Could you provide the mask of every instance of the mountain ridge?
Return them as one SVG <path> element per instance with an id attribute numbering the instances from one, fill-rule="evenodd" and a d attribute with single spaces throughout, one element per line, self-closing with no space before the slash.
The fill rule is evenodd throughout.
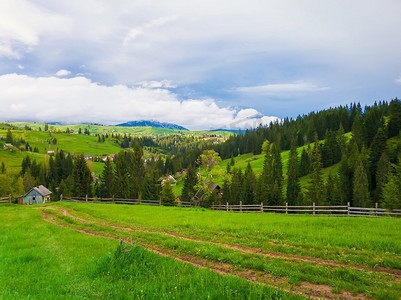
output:
<path id="1" fill-rule="evenodd" d="M 161 122 L 154 120 L 142 120 L 140 121 L 130 121 L 122 123 L 116 125 L 114 126 L 127 127 L 153 127 L 170 129 L 179 130 L 184 130 L 188 131 L 190 130 L 182 126 L 176 124 L 165 122 Z"/>

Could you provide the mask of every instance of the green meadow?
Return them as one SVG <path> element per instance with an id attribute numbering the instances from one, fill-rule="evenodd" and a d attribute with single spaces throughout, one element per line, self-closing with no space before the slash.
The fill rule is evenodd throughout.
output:
<path id="1" fill-rule="evenodd" d="M 239 214 L 196 208 L 137 206 L 106 204 L 75 203 L 62 202 L 28 207 L 0 205 L 0 215 L 2 222 L 0 229 L 0 298 L 14 299 L 21 298 L 88 298 L 193 299 L 195 294 L 197 299 L 293 299 L 300 295 L 327 298 L 368 299 L 398 299 L 401 291 L 401 220 L 389 218 L 347 218 L 278 215 L 266 213 Z M 125 240 L 124 246 L 119 246 L 118 240 Z"/>
<path id="2" fill-rule="evenodd" d="M 153 253 L 135 244 L 123 247 L 119 245 L 119 241 L 85 234 L 49 223 L 43 220 L 41 211 L 30 207 L 2 205 L 0 209 L 0 299 L 193 299 L 194 295 L 198 299 L 302 299 L 300 297 L 285 293 L 265 285 L 254 284 L 242 278 L 229 275 L 224 276 L 207 269 L 200 269 L 192 265 Z"/>

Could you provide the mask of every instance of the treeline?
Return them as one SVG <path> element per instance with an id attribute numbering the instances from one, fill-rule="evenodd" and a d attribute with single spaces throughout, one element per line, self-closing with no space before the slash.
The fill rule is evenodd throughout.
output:
<path id="1" fill-rule="evenodd" d="M 363 113 L 357 110 L 352 120 L 351 134 L 349 141 L 343 134 L 344 130 L 341 122 L 338 129 L 327 128 L 324 136 L 326 140 L 319 144 L 317 131 L 315 131 L 315 141 L 312 147 L 304 147 L 300 159 L 297 152 L 298 140 L 297 135 L 293 135 L 287 174 L 287 189 L 284 195 L 284 182 L 279 147 L 276 142 L 270 143 L 265 141 L 262 147 L 265 157 L 262 175 L 256 178 L 249 164 L 244 174 L 238 169 L 234 168 L 224 180 L 222 201 L 236 204 L 243 200 L 243 204 L 259 203 L 263 202 L 269 205 L 283 205 L 285 201 L 292 205 L 309 205 L 314 202 L 318 205 L 346 205 L 348 201 L 354 206 L 370 207 L 376 202 L 387 208 L 401 208 L 401 195 L 400 162 L 401 145 L 400 140 L 390 146 L 387 139 L 399 135 L 401 127 L 401 102 L 395 98 L 390 104 L 384 103 L 366 108 Z M 340 162 L 339 172 L 330 174 L 326 182 L 322 176 L 322 168 Z M 310 179 L 305 192 L 301 192 L 299 178 L 310 173 Z M 247 134 L 241 137 L 233 137 L 238 140 L 245 138 Z"/>

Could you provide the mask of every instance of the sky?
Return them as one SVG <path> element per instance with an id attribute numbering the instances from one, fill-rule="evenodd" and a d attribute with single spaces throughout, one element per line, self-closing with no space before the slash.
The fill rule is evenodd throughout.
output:
<path id="1" fill-rule="evenodd" d="M 133 120 L 155 120 L 174 123 L 192 129 L 243 128 L 332 107 L 358 101 L 363 105 L 401 96 L 401 17 L 401 0 L 326 1 L 304 0 L 205 0 L 177 1 L 149 0 L 145 1 L 127 0 L 68 0 L 1 0 L 0 6 L 0 120 L 74 123 L 89 122 L 110 125 Z"/>

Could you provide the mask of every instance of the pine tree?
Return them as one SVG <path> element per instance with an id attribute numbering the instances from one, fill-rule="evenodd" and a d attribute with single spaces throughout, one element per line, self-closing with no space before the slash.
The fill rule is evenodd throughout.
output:
<path id="1" fill-rule="evenodd" d="M 93 180 L 89 169 L 87 165 L 83 154 L 79 154 L 74 163 L 73 176 L 74 183 L 73 184 L 73 192 L 74 196 L 82 197 L 86 195 L 90 197 L 92 196 L 92 184 Z"/>
<path id="2" fill-rule="evenodd" d="M 131 189 L 130 196 L 134 198 L 138 198 L 142 185 L 145 174 L 144 162 L 142 157 L 143 155 L 143 150 L 140 146 L 138 142 L 136 142 L 134 147 L 134 151 L 130 153 L 131 165 L 130 171 L 131 183 Z"/>
<path id="3" fill-rule="evenodd" d="M 246 205 L 255 203 L 256 178 L 255 175 L 249 162 L 248 161 L 247 167 L 245 171 L 243 183 L 243 204 L 247 204 Z"/>
<path id="4" fill-rule="evenodd" d="M 160 186 L 157 181 L 158 177 L 155 171 L 153 169 L 151 172 L 146 175 L 142 186 L 141 193 L 141 199 L 146 200 L 158 200 L 159 198 L 160 190 Z"/>
<path id="5" fill-rule="evenodd" d="M 273 188 L 271 191 L 270 201 L 270 205 L 282 205 L 283 203 L 283 190 L 282 192 L 283 183 L 282 164 L 280 150 L 278 146 L 274 143 L 273 142 L 271 147 L 272 157 L 272 178 Z"/>
<path id="6" fill-rule="evenodd" d="M 242 172 L 240 168 L 234 168 L 233 170 L 233 174 L 232 179 L 230 192 L 231 198 L 230 204 L 239 204 L 240 202 L 243 198 L 243 176 Z"/>
<path id="7" fill-rule="evenodd" d="M 117 156 L 116 158 L 115 165 L 114 182 L 115 186 L 114 185 L 115 196 L 118 197 L 125 198 L 129 198 L 130 194 L 130 180 L 129 176 L 130 176 L 128 169 L 128 165 L 126 159 L 126 155 L 124 151 L 121 151 Z"/>
<path id="8" fill-rule="evenodd" d="M 231 188 L 230 182 L 228 177 L 225 177 L 223 182 L 222 191 L 222 196 L 221 201 L 223 204 L 230 203 L 231 203 L 231 196 L 230 192 Z"/>
<path id="9" fill-rule="evenodd" d="M 113 168 L 111 160 L 107 157 L 101 177 L 101 187 L 100 189 L 101 193 L 101 197 L 105 198 L 109 198 L 113 196 L 114 189 L 113 191 L 114 184 L 114 177 Z"/>
<path id="10" fill-rule="evenodd" d="M 295 143 L 293 142 L 291 147 L 287 173 L 287 182 L 286 201 L 287 201 L 289 205 L 294 205 L 298 204 L 299 196 L 300 191 L 301 191 L 298 173 L 298 157 L 297 150 L 295 146 Z"/>
<path id="11" fill-rule="evenodd" d="M 191 164 L 188 168 L 185 178 L 184 182 L 184 186 L 182 191 L 181 200 L 185 202 L 187 202 L 191 201 L 196 192 L 195 189 L 196 184 L 197 186 L 198 180 L 195 169 Z"/>
<path id="12" fill-rule="evenodd" d="M 384 207 L 388 208 L 389 209 L 400 209 L 401 207 L 401 166 L 399 165 L 393 165 L 393 171 L 389 174 L 388 179 L 388 181 L 383 188 L 383 201 Z M 399 157 L 399 161 L 401 161 L 400 159 Z"/>
<path id="13" fill-rule="evenodd" d="M 371 144 L 370 155 L 369 159 L 370 167 L 370 182 L 372 187 L 372 191 L 376 189 L 376 174 L 379 161 L 384 151 L 386 151 L 387 147 L 387 141 L 385 133 L 383 129 L 379 128 L 377 131 L 377 133 L 374 137 Z"/>
<path id="14" fill-rule="evenodd" d="M 317 137 L 315 142 L 314 147 L 312 154 L 312 168 L 311 179 L 308 188 L 307 193 L 307 197 L 309 204 L 315 203 L 318 205 L 322 204 L 325 198 L 324 191 L 324 184 L 321 173 L 323 165 L 321 161 L 321 154 L 320 154 L 318 142 Z"/>
<path id="15" fill-rule="evenodd" d="M 256 201 L 259 203 L 263 202 L 264 204 L 270 203 L 271 192 L 273 187 L 273 180 L 272 161 L 272 157 L 270 147 L 270 143 L 268 140 L 264 140 L 262 147 L 262 151 L 266 154 L 265 155 L 262 172 L 257 182 L 256 193 Z"/>
<path id="16" fill-rule="evenodd" d="M 31 170 L 28 168 L 25 173 L 23 179 L 23 183 L 25 192 L 27 192 L 32 188 L 35 186 L 35 181 L 31 174 Z"/>
<path id="17" fill-rule="evenodd" d="M 371 204 L 369 192 L 369 188 L 368 177 L 365 169 L 363 165 L 362 161 L 359 161 L 358 165 L 355 171 L 354 177 L 353 192 L 353 199 L 354 205 L 361 207 L 367 207 Z"/>
<path id="18" fill-rule="evenodd" d="M 303 148 L 300 161 L 299 168 L 299 176 L 302 177 L 310 173 L 311 169 L 311 160 L 310 156 L 308 152 L 305 148 Z"/>
<path id="19" fill-rule="evenodd" d="M 352 141 L 356 143 L 360 152 L 361 148 L 362 150 L 362 146 L 364 143 L 364 138 L 362 124 L 362 119 L 360 113 L 356 113 L 355 117 L 353 121 L 352 132 Z"/>
<path id="20" fill-rule="evenodd" d="M 175 204 L 175 196 L 173 192 L 172 188 L 169 181 L 166 181 L 163 186 L 162 189 L 160 196 L 162 203 L 165 206 L 174 206 Z"/>
<path id="21" fill-rule="evenodd" d="M 383 189 L 384 187 L 387 183 L 390 175 L 392 171 L 392 167 L 386 151 L 384 151 L 378 163 L 376 179 L 376 189 L 374 197 L 375 201 L 376 202 L 381 203 L 383 199 Z"/>
<path id="22" fill-rule="evenodd" d="M 390 102 L 389 107 L 389 119 L 387 127 L 388 129 L 388 134 L 389 138 L 400 135 L 399 134 L 401 129 L 401 101 L 400 101 L 396 98 Z"/>

